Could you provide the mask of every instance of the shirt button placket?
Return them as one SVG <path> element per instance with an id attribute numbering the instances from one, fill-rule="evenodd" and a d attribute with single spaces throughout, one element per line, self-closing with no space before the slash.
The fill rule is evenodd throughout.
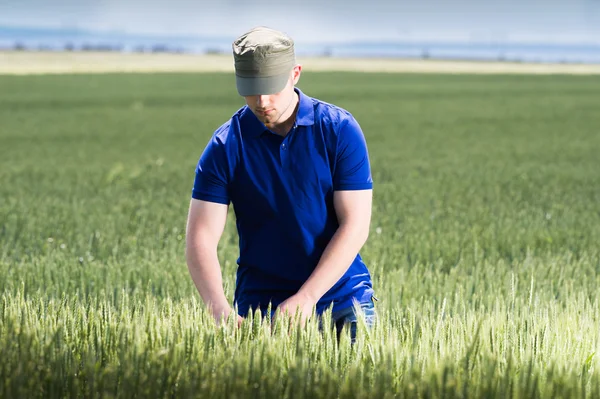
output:
<path id="1" fill-rule="evenodd" d="M 286 156 L 287 150 L 287 145 L 285 142 L 281 144 L 280 149 L 280 157 L 282 164 L 282 166 L 285 165 Z"/>

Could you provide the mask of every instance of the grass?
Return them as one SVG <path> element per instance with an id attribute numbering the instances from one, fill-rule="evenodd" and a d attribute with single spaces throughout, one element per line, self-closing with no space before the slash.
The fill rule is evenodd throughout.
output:
<path id="1" fill-rule="evenodd" d="M 241 105 L 231 76 L 222 74 L 138 74 L 0 77 L 0 397 L 257 397 L 263 398 L 363 397 L 600 397 L 600 179 L 600 82 L 596 77 L 415 75 L 328 73 L 304 73 L 300 86 L 307 94 L 349 109 L 361 123 L 368 142 L 375 184 L 372 229 L 368 243 L 361 252 L 372 273 L 377 296 L 378 323 L 372 331 L 362 331 L 353 347 L 345 335 L 339 345 L 329 331 L 319 333 L 314 323 L 301 331 L 248 319 L 242 329 L 214 327 L 190 279 L 184 259 L 184 230 L 195 165 L 211 133 Z M 237 238 L 231 213 L 219 251 L 227 297 L 233 296 Z"/>

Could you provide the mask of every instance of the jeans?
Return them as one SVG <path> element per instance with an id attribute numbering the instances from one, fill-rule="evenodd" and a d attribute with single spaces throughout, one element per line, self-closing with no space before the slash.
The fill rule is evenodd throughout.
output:
<path id="1" fill-rule="evenodd" d="M 358 321 L 358 317 L 363 317 L 368 328 L 373 327 L 377 317 L 373 298 L 368 302 L 362 303 L 359 305 L 362 311 L 362 315 L 358 314 L 354 306 L 349 307 L 332 312 L 332 320 L 335 326 L 337 335 L 338 343 L 344 327 L 350 328 L 350 332 L 351 342 L 354 343 L 356 339 Z"/>
<path id="2" fill-rule="evenodd" d="M 355 342 L 357 332 L 358 318 L 359 316 L 364 317 L 365 323 L 368 328 L 372 328 L 377 318 L 377 314 L 375 308 L 374 300 L 377 300 L 374 296 L 370 301 L 362 303 L 358 305 L 362 310 L 362 315 L 357 314 L 354 306 L 352 306 L 332 312 L 331 316 L 333 324 L 336 330 L 337 341 L 339 342 L 344 326 L 345 327 L 350 329 L 351 344 Z M 319 330 L 323 329 L 322 319 L 319 315 L 318 319 L 319 323 Z M 271 321 L 276 317 L 276 310 L 271 310 Z M 263 318 L 266 317 L 266 312 L 263 313 Z"/>

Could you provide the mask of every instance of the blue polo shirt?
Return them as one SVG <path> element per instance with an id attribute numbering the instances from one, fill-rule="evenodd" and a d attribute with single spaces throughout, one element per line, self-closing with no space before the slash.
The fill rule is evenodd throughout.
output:
<path id="1" fill-rule="evenodd" d="M 350 113 L 343 109 L 307 96 L 296 88 L 299 98 L 296 123 L 285 138 L 273 133 L 245 106 L 238 110 L 232 118 L 215 131 L 198 162 L 192 195 L 194 199 L 226 204 L 232 203 L 235 211 L 240 250 L 234 299 L 240 315 L 245 316 L 250 308 L 265 312 L 270 301 L 273 309 L 298 291 L 316 267 L 322 254 L 339 225 L 333 203 L 333 193 L 337 190 L 357 190 L 372 189 L 372 180 L 366 142 L 360 126 Z M 321 313 L 332 304 L 334 311 L 353 306 L 353 299 L 360 303 L 370 301 L 373 294 L 370 274 L 359 253 L 344 275 L 317 303 L 317 312 Z"/>

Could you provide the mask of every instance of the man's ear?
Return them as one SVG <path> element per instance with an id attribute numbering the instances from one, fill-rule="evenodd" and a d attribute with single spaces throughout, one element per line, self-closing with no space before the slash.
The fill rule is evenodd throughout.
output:
<path id="1" fill-rule="evenodd" d="M 296 65 L 293 70 L 293 81 L 294 85 L 298 83 L 301 74 L 302 66 L 300 65 Z"/>

